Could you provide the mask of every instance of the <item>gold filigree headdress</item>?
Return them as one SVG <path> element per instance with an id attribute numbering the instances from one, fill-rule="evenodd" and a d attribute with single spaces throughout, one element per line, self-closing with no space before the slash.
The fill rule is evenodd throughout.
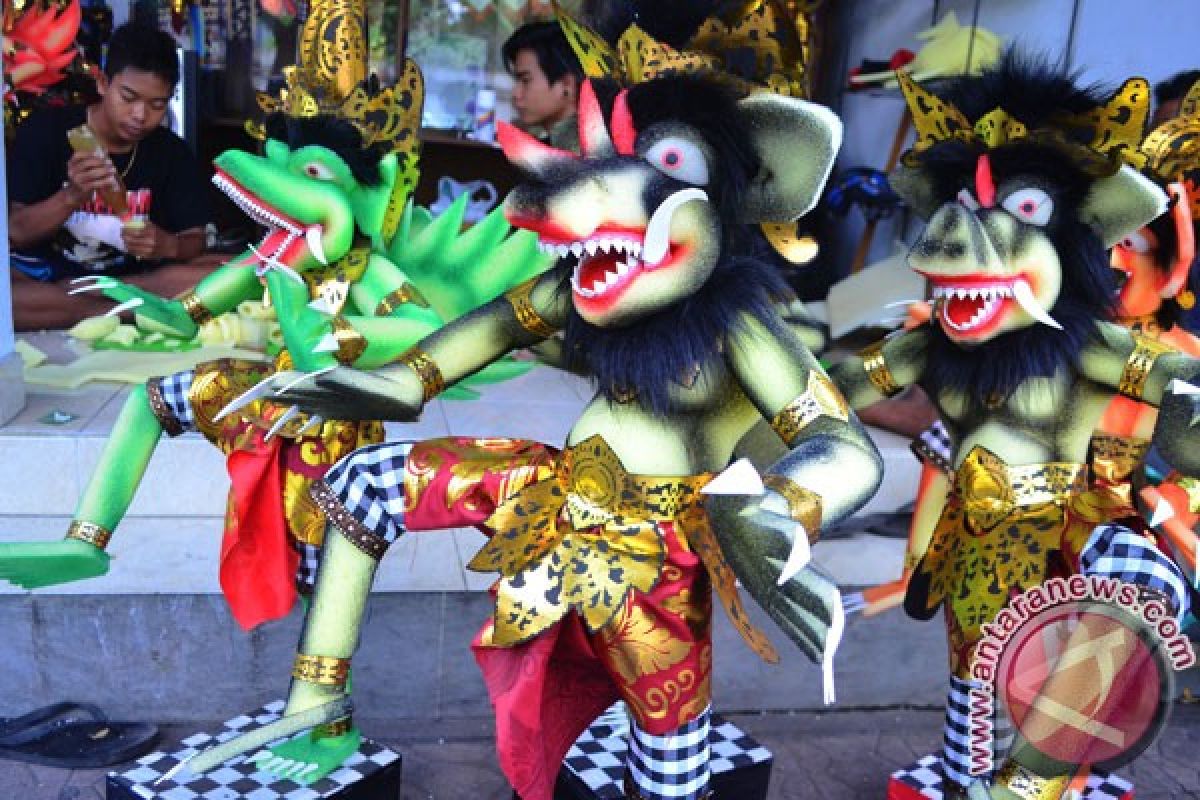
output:
<path id="1" fill-rule="evenodd" d="M 746 92 L 766 89 L 784 95 L 803 97 L 808 95 L 809 25 L 808 17 L 815 4 L 810 3 L 802 10 L 789 12 L 781 0 L 746 0 L 725 16 L 708 18 L 683 48 L 678 50 L 658 41 L 634 23 L 625 30 L 613 47 L 594 31 L 575 20 L 556 4 L 556 15 L 588 78 L 609 78 L 628 86 L 658 77 L 679 74 L 705 74 L 736 85 Z"/>
<path id="2" fill-rule="evenodd" d="M 1181 104 L 1179 115 L 1165 122 L 1148 134 L 1140 148 L 1147 159 L 1147 166 L 1161 181 L 1182 183 L 1187 192 L 1193 220 L 1200 220 L 1200 80 L 1191 87 Z"/>
<path id="3" fill-rule="evenodd" d="M 418 149 L 418 132 L 423 104 L 423 81 L 418 66 L 410 59 L 406 59 L 403 72 L 395 86 L 381 86 L 374 75 L 367 76 L 367 60 L 365 0 L 327 0 L 314 3 L 301 31 L 297 47 L 297 64 L 284 70 L 285 86 L 275 95 L 257 93 L 258 106 L 266 113 L 281 112 L 289 116 L 302 118 L 325 114 L 336 116 L 350 123 L 359 131 L 366 146 L 381 145 L 385 152 L 415 155 Z M 260 124 L 248 123 L 246 129 L 260 140 L 266 134 Z"/>
<path id="4" fill-rule="evenodd" d="M 922 87 L 902 72 L 897 72 L 897 78 L 912 116 L 916 134 L 914 145 L 905 158 L 907 164 L 919 160 L 921 154 L 938 143 L 950 140 L 960 140 L 990 150 L 1020 141 L 1036 142 L 1054 146 L 1085 171 L 1098 173 L 1111 172 L 1114 167 L 1124 162 L 1138 168 L 1145 166 L 1148 157 L 1139 148 L 1149 109 L 1150 84 L 1143 78 L 1131 78 L 1122 85 L 1105 104 L 1085 113 L 1060 115 L 1049 125 L 1031 129 L 1003 108 L 993 109 L 972 122 L 955 106 Z"/>

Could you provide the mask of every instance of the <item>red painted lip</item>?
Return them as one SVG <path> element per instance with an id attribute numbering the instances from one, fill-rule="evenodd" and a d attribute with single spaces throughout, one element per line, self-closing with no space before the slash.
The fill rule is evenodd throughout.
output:
<path id="1" fill-rule="evenodd" d="M 618 279 L 616 284 L 606 289 L 601 295 L 585 296 L 580 291 L 575 279 L 581 270 L 577 270 L 572 278 L 572 297 L 576 308 L 583 312 L 595 314 L 603 314 L 612 310 L 641 274 L 669 269 L 688 255 L 690 248 L 673 243 L 669 247 L 667 255 L 656 267 L 648 268 L 640 261 L 624 276 Z"/>
<path id="2" fill-rule="evenodd" d="M 959 275 L 950 275 L 938 274 L 915 270 L 933 284 L 937 286 L 967 287 L 968 288 L 1006 285 L 1011 287 L 1017 280 L 1029 280 L 1024 274 L 1008 275 L 1002 275 L 979 273 L 974 273 Z"/>

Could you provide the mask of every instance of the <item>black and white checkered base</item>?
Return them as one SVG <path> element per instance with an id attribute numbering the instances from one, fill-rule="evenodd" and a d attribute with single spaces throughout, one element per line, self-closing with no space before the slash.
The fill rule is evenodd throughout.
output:
<path id="1" fill-rule="evenodd" d="M 618 702 L 601 715 L 579 738 L 567 753 L 557 781 L 555 800 L 619 800 L 624 797 L 622 786 L 628 742 L 629 724 L 624 704 Z M 711 751 L 711 786 L 715 800 L 766 800 L 773 757 L 772 753 L 735 725 L 714 714 L 711 719 L 709 742 Z"/>
<path id="2" fill-rule="evenodd" d="M 395 800 L 399 798 L 401 779 L 401 758 L 399 754 L 364 737 L 358 751 L 339 768 L 328 776 L 307 786 L 276 778 L 259 770 L 242 755 L 200 777 L 179 774 L 182 783 L 167 779 L 156 785 L 156 781 L 182 761 L 202 750 L 278 719 L 285 704 L 278 700 L 248 714 L 227 721 L 218 734 L 197 733 L 183 740 L 173 753 L 155 752 L 140 759 L 136 766 L 122 773 L 110 773 L 107 781 L 106 800 L 300 800 Z"/>
<path id="3" fill-rule="evenodd" d="M 927 755 L 914 764 L 896 771 L 890 777 L 886 800 L 941 800 L 943 776 L 940 756 Z M 1082 800 L 1134 800 L 1134 787 L 1130 782 L 1114 774 L 1093 773 L 1089 776 Z"/>

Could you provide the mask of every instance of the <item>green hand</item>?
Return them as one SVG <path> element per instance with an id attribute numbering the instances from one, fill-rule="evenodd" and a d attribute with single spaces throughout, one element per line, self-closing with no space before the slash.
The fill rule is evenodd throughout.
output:
<path id="1" fill-rule="evenodd" d="M 119 303 L 108 315 L 127 310 L 133 310 L 138 327 L 147 332 L 156 332 L 188 339 L 195 337 L 197 326 L 180 301 L 163 298 L 132 285 L 108 276 L 89 276 L 72 281 L 76 286 L 70 293 L 100 292 L 106 297 Z"/>
<path id="2" fill-rule="evenodd" d="M 86 542 L 74 538 L 51 542 L 26 542 L 0 543 L 0 579 L 27 589 L 31 589 L 99 576 L 108 572 L 110 558 L 106 552 Z"/>
<path id="3" fill-rule="evenodd" d="M 838 587 L 830 578 L 810 563 L 781 586 L 777 583 L 788 561 L 799 525 L 789 517 L 763 508 L 759 497 L 710 495 L 706 500 L 706 506 L 723 553 L 743 586 L 789 637 L 812 661 L 821 662 L 840 602 Z"/>
<path id="4" fill-rule="evenodd" d="M 255 757 L 258 768 L 279 778 L 306 785 L 325 777 L 340 767 L 348 757 L 358 750 L 361 743 L 361 732 L 356 728 L 351 728 L 347 733 L 333 737 L 323 737 L 312 731 L 273 747 Z"/>

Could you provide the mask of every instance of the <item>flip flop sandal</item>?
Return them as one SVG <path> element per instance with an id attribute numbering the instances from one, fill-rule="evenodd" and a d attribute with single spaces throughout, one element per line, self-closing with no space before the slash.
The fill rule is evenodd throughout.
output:
<path id="1" fill-rule="evenodd" d="M 45 706 L 20 716 L 8 718 L 0 718 L 0 739 L 26 730 L 35 725 L 47 722 L 57 718 L 64 718 L 68 716 L 76 716 L 78 711 L 88 715 L 97 720 L 105 720 L 106 716 L 101 709 L 94 705 L 71 702 L 60 702 Z"/>
<path id="2" fill-rule="evenodd" d="M 157 741 L 158 729 L 149 723 L 108 721 L 100 710 L 93 706 L 74 706 L 88 712 L 94 718 L 86 720 L 59 716 L 27 727 L 23 730 L 0 737 L 0 758 L 67 769 L 105 767 L 131 760 L 149 751 Z"/>

